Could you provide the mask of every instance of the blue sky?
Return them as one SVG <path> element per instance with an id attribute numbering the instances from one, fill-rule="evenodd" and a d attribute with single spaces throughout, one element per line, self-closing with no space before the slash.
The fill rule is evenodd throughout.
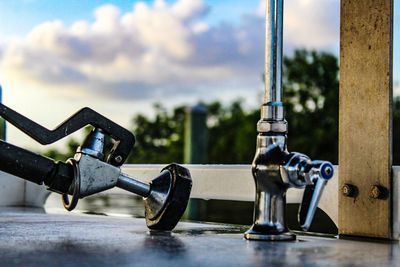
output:
<path id="1" fill-rule="evenodd" d="M 98 7 L 110 3 L 119 7 L 123 13 L 132 10 L 134 2 L 141 2 L 152 3 L 152 0 L 141 1 L 113 0 L 92 0 L 88 1 L 70 0 L 61 2 L 52 0 L 0 0 L 0 7 L 1 22 L 0 27 L 0 33 L 7 35 L 28 33 L 31 30 L 33 25 L 37 25 L 45 21 L 58 20 L 63 20 L 67 25 L 83 18 L 94 21 L 93 11 Z M 260 1 L 248 0 L 206 0 L 205 3 L 212 8 L 206 19 L 210 24 L 217 24 L 223 21 L 233 23 L 237 23 L 241 16 L 246 13 L 250 14 L 256 10 Z M 168 0 L 167 3 L 172 3 L 176 1 Z"/>
<path id="2" fill-rule="evenodd" d="M 99 0 L 83 1 L 73 0 L 65 1 L 43 0 L 0 0 L 0 82 L 3 87 L 5 103 L 51 129 L 82 106 L 88 106 L 128 128 L 132 117 L 139 112 L 149 113 L 154 102 L 161 102 L 168 107 L 218 99 L 227 102 L 239 98 L 245 99 L 248 106 L 256 107 L 261 103 L 262 82 L 260 78 L 263 70 L 264 44 L 264 22 L 262 0 L 159 0 L 155 1 Z M 289 55 L 295 48 L 306 48 L 339 54 L 339 0 L 298 0 L 285 2 L 284 52 Z M 397 28 L 400 23 L 400 12 L 395 9 L 395 77 L 400 78 L 399 56 L 400 38 Z M 8 134 L 11 140 L 25 146 L 34 146 L 33 142 L 11 127 Z"/>

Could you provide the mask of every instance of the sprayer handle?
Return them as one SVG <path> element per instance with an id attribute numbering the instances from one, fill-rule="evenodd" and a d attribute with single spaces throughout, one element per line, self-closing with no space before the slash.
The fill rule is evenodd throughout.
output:
<path id="1" fill-rule="evenodd" d="M 307 185 L 304 191 L 303 196 L 302 202 L 299 209 L 298 218 L 299 223 L 302 229 L 306 231 L 310 228 L 313 219 L 325 186 L 329 180 L 333 177 L 334 171 L 333 165 L 327 161 L 312 161 L 311 163 L 310 176 L 312 184 Z"/>
<path id="2" fill-rule="evenodd" d="M 91 109 L 86 107 L 80 110 L 71 116 L 53 130 L 50 130 L 42 126 L 1 103 L 0 104 L 0 116 L 29 136 L 41 144 L 45 145 L 53 143 L 88 125 L 91 125 L 102 130 L 107 134 L 117 141 L 109 155 L 108 163 L 117 166 L 123 165 L 135 143 L 135 137 L 131 132 Z"/>

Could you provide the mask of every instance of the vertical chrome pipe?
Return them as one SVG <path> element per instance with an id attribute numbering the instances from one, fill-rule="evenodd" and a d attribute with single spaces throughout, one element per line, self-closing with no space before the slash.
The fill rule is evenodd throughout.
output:
<path id="1" fill-rule="evenodd" d="M 275 4 L 276 0 L 267 0 L 265 32 L 266 36 L 265 37 L 265 71 L 264 75 L 265 81 L 265 87 L 264 102 L 266 103 L 270 102 L 274 102 L 276 97 L 275 94 L 276 89 L 275 84 L 275 69 L 276 57 L 275 36 L 276 38 L 275 31 L 276 28 L 275 23 Z"/>
<path id="2" fill-rule="evenodd" d="M 283 41 L 283 0 L 267 0 L 266 19 L 265 56 L 265 85 L 264 104 L 262 110 L 262 119 L 273 121 L 280 121 L 284 120 L 283 116 L 282 95 L 282 73 Z"/>
<path id="3" fill-rule="evenodd" d="M 275 95 L 275 102 L 282 102 L 282 81 L 283 63 L 282 65 L 283 57 L 283 11 L 283 1 L 285 0 L 277 0 L 276 15 L 276 70 L 276 75 L 275 80 L 276 86 L 275 84 L 276 90 Z"/>

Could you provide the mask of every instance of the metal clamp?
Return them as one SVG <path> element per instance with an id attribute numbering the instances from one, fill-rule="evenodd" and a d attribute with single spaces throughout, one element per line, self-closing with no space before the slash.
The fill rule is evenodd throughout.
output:
<path id="1" fill-rule="evenodd" d="M 74 159 L 68 159 L 66 163 L 72 165 L 73 169 L 74 178 L 72 179 L 74 180 L 73 185 L 73 189 L 72 196 L 71 200 L 69 200 L 68 193 L 63 193 L 62 196 L 63 207 L 69 211 L 71 211 L 76 207 L 80 197 L 80 191 L 81 179 L 80 175 L 79 166 L 76 160 Z"/>

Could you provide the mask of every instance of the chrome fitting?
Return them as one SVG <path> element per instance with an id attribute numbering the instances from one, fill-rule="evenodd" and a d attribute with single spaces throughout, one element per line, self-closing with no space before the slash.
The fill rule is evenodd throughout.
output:
<path id="1" fill-rule="evenodd" d="M 282 102 L 266 102 L 268 103 L 264 103 L 261 107 L 261 119 L 266 120 L 279 121 L 283 121 L 284 119 L 284 107 Z"/>
<path id="2" fill-rule="evenodd" d="M 78 153 L 80 153 L 91 156 L 98 159 L 102 160 L 104 156 L 104 153 L 105 135 L 102 130 L 103 129 L 97 128 L 95 128 L 88 136 L 84 142 L 82 146 L 78 147 L 77 152 Z"/>
<path id="3" fill-rule="evenodd" d="M 270 121 L 261 119 L 257 124 L 257 129 L 258 133 L 277 133 L 286 134 L 288 128 L 287 123 L 285 120 L 279 121 Z"/>

